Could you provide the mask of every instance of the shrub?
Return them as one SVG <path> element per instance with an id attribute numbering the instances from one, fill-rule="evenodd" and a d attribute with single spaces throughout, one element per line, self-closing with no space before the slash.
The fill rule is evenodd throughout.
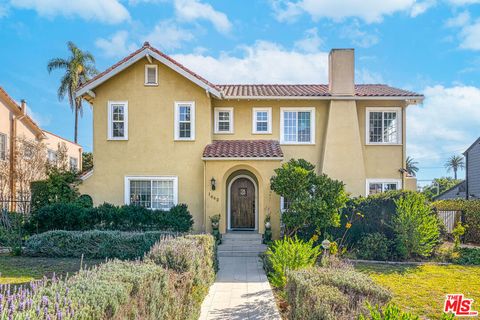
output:
<path id="1" fill-rule="evenodd" d="M 480 249 L 476 248 L 459 248 L 458 250 L 458 254 L 453 260 L 454 263 L 465 265 L 480 265 Z"/>
<path id="2" fill-rule="evenodd" d="M 442 200 L 432 203 L 432 208 L 433 206 L 436 210 L 463 211 L 463 223 L 468 226 L 465 233 L 464 241 L 477 244 L 480 244 L 480 200 L 471 200 L 458 199 L 454 200 Z"/>
<path id="3" fill-rule="evenodd" d="M 276 240 L 268 249 L 266 253 L 272 270 L 268 275 L 273 286 L 283 288 L 286 283 L 286 270 L 295 270 L 311 266 L 315 264 L 320 253 L 320 250 L 318 246 L 314 246 L 313 239 L 308 242 L 299 239 L 296 236 L 293 238 L 286 237 L 282 240 Z"/>
<path id="4" fill-rule="evenodd" d="M 403 312 L 399 307 L 394 304 L 388 304 L 383 310 L 376 306 L 377 307 L 368 306 L 369 312 L 369 316 L 360 315 L 359 320 L 365 320 L 369 319 L 374 320 L 418 320 L 419 317 L 407 312 Z"/>
<path id="5" fill-rule="evenodd" d="M 127 205 L 119 207 L 105 203 L 95 208 L 89 207 L 89 202 L 86 197 L 82 196 L 83 200 L 80 199 L 73 203 L 58 203 L 45 206 L 33 212 L 31 216 L 28 224 L 30 232 L 43 232 L 51 230 L 90 230 L 94 229 L 105 230 L 136 231 L 161 230 L 179 232 L 186 232 L 190 231 L 193 225 L 193 219 L 186 205 L 180 204 L 173 207 L 169 211 L 157 210 L 150 210 L 141 206 Z"/>
<path id="6" fill-rule="evenodd" d="M 366 302 L 378 304 L 383 304 L 390 300 L 391 296 L 389 292 L 377 285 L 366 275 L 354 271 L 353 268 L 322 268 L 316 267 L 307 269 L 287 271 L 287 279 L 286 292 L 287 300 L 290 306 L 290 319 L 294 320 L 349 319 L 355 318 L 366 311 L 364 307 Z"/>
<path id="7" fill-rule="evenodd" d="M 412 193 L 395 201 L 397 213 L 393 221 L 396 238 L 397 253 L 406 258 L 416 257 L 414 256 L 426 257 L 430 256 L 439 241 L 440 231 L 440 224 L 438 218 L 427 204 L 424 195 L 417 193 Z"/>
<path id="8" fill-rule="evenodd" d="M 159 239 L 168 234 L 163 232 L 136 232 L 102 231 L 97 230 L 89 231 L 60 231 L 50 231 L 40 234 L 34 235 L 28 239 L 25 245 L 25 254 L 31 256 L 62 257 L 81 257 L 83 253 L 86 258 L 109 258 L 134 259 L 143 256 Z"/>
<path id="9" fill-rule="evenodd" d="M 363 237 L 358 243 L 357 248 L 357 257 L 361 259 L 372 260 L 387 260 L 390 256 L 390 240 L 387 239 L 386 236 L 380 233 L 376 232 L 377 233 L 368 234 Z"/>

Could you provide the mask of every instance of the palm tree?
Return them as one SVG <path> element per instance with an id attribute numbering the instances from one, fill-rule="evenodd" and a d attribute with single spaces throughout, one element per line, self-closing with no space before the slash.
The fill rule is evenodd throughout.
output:
<path id="1" fill-rule="evenodd" d="M 59 58 L 55 58 L 50 60 L 47 66 L 47 69 L 50 74 L 54 70 L 59 69 L 64 70 L 64 74 L 60 81 L 60 85 L 57 92 L 60 101 L 64 99 L 66 95 L 68 95 L 69 103 L 75 115 L 74 140 L 76 144 L 78 140 L 78 114 L 83 115 L 82 99 L 79 97 L 75 97 L 75 92 L 81 85 L 83 83 L 98 73 L 94 65 L 95 64 L 95 60 L 92 54 L 86 51 L 83 51 L 76 46 L 73 42 L 69 41 L 67 45 L 71 55 L 67 59 Z"/>
<path id="2" fill-rule="evenodd" d="M 418 162 L 413 159 L 412 157 L 408 156 L 406 159 L 406 169 L 408 174 L 412 176 L 416 176 L 417 171 L 418 173 L 419 168 L 417 167 L 418 163 Z"/>
<path id="3" fill-rule="evenodd" d="M 458 155 L 454 155 L 450 157 L 445 164 L 445 166 L 447 170 L 447 172 L 450 172 L 452 169 L 454 173 L 454 178 L 457 179 L 457 173 L 458 169 L 464 169 L 465 167 L 464 159 L 463 156 Z"/>

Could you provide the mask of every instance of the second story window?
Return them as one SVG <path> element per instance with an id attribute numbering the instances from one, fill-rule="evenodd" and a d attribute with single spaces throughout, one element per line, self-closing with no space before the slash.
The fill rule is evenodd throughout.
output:
<path id="1" fill-rule="evenodd" d="M 108 106 L 108 140 L 128 140 L 128 102 L 117 102 L 109 101 Z"/>
<path id="2" fill-rule="evenodd" d="M 400 108 L 367 108 L 366 130 L 367 136 L 367 144 L 401 144 L 401 112 Z"/>
<path id="3" fill-rule="evenodd" d="M 6 160 L 7 144 L 7 136 L 4 134 L 0 133 L 0 160 Z"/>
<path id="4" fill-rule="evenodd" d="M 315 120 L 315 108 L 281 108 L 281 118 L 280 122 L 281 132 L 281 143 L 286 144 L 314 144 Z"/>
<path id="5" fill-rule="evenodd" d="M 253 108 L 253 122 L 252 124 L 253 128 L 252 133 L 257 134 L 267 134 L 271 133 L 271 108 Z"/>
<path id="6" fill-rule="evenodd" d="M 195 140 L 195 102 L 175 102 L 175 140 Z"/>
<path id="7" fill-rule="evenodd" d="M 390 191 L 399 190 L 401 181 L 399 180 L 367 180 L 367 195 L 371 195 L 385 192 Z"/>
<path id="8" fill-rule="evenodd" d="M 71 157 L 69 158 L 70 170 L 73 172 L 77 172 L 78 170 L 78 159 L 73 157 Z"/>
<path id="9" fill-rule="evenodd" d="M 145 65 L 145 85 L 158 85 L 158 66 L 156 65 Z"/>
<path id="10" fill-rule="evenodd" d="M 54 151 L 49 149 L 47 152 L 48 152 L 47 156 L 48 158 L 48 162 L 53 165 L 55 165 L 57 162 L 57 152 Z"/>
<path id="11" fill-rule="evenodd" d="M 214 132 L 218 134 L 227 133 L 232 133 L 234 132 L 233 123 L 233 108 L 215 108 L 215 123 Z"/>

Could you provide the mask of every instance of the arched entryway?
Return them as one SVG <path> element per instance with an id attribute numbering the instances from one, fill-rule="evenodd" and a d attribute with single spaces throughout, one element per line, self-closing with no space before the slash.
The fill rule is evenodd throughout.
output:
<path id="1" fill-rule="evenodd" d="M 258 184 L 254 175 L 247 171 L 242 170 L 234 173 L 228 178 L 227 195 L 227 212 L 228 230 L 258 230 Z"/>

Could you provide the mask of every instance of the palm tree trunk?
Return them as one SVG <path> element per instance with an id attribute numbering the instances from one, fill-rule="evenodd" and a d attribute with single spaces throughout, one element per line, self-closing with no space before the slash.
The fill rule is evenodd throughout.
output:
<path id="1" fill-rule="evenodd" d="M 458 169 L 454 168 L 454 179 L 457 180 L 457 170 Z"/>
<path id="2" fill-rule="evenodd" d="M 74 133 L 74 142 L 77 143 L 78 143 L 78 120 L 79 106 L 78 99 L 75 99 L 75 116 Z"/>

